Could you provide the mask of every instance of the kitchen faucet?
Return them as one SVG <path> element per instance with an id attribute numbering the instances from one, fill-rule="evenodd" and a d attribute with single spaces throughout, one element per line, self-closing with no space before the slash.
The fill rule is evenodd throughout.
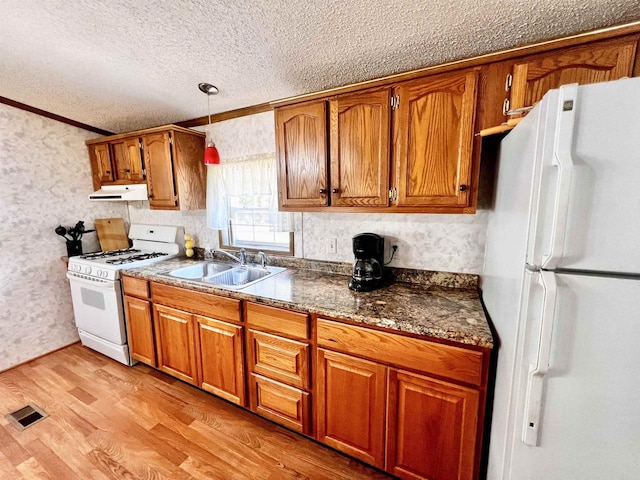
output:
<path id="1" fill-rule="evenodd" d="M 260 251 L 259 250 L 258 254 L 260 258 L 261 266 L 262 269 L 266 269 L 266 255 L 264 252 Z"/>
<path id="2" fill-rule="evenodd" d="M 216 253 L 221 253 L 234 260 L 240 263 L 240 266 L 246 266 L 246 250 L 242 247 L 239 252 L 239 258 L 234 255 L 224 250 L 220 249 L 214 249 L 213 252 Z"/>

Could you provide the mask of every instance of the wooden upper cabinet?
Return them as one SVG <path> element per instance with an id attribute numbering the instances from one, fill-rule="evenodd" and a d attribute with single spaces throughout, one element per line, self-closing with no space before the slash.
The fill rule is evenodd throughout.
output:
<path id="1" fill-rule="evenodd" d="M 326 102 L 322 100 L 277 109 L 275 113 L 276 137 L 276 143 L 278 162 L 278 178 L 279 206 L 284 207 L 302 207 L 327 206 L 328 198 L 326 114 Z"/>
<path id="2" fill-rule="evenodd" d="M 206 205 L 206 171 L 203 161 L 205 136 L 201 133 L 173 125 L 169 125 L 87 141 L 92 166 L 94 189 L 99 189 L 102 185 L 147 183 L 150 209 L 190 210 L 204 209 Z"/>
<path id="3" fill-rule="evenodd" d="M 451 480 L 470 480 L 477 478 L 476 463 L 478 417 L 480 397 L 477 390 L 390 368 L 389 375 L 389 394 L 387 420 L 387 471 L 401 478 Z"/>
<path id="4" fill-rule="evenodd" d="M 330 100 L 329 105 L 330 114 L 331 206 L 361 206 L 366 207 L 387 206 L 389 202 L 389 164 L 390 144 L 389 140 L 390 120 L 390 88 L 341 95 Z"/>
<path id="5" fill-rule="evenodd" d="M 94 166 L 94 175 L 100 183 L 106 183 L 113 182 L 114 179 L 114 175 L 110 152 L 108 144 L 104 143 L 105 144 L 97 144 L 92 146 L 92 154 Z"/>
<path id="6" fill-rule="evenodd" d="M 450 74 L 443 74 L 405 82 L 399 85 L 395 91 L 400 105 L 394 112 L 394 136 L 395 146 L 394 159 L 396 171 L 397 206 L 418 207 L 463 207 L 469 205 L 472 159 L 474 134 L 473 130 L 477 95 L 478 71 L 474 69 Z"/>
<path id="7" fill-rule="evenodd" d="M 176 207 L 178 203 L 174 172 L 171 136 L 171 132 L 159 132 L 142 136 L 145 163 L 147 167 L 147 178 L 149 194 L 149 202 L 151 207 Z"/>
<path id="8" fill-rule="evenodd" d="M 637 45 L 637 38 L 624 38 L 566 49 L 556 52 L 549 52 L 529 57 L 514 64 L 509 109 L 514 110 L 522 107 L 531 106 L 538 102 L 548 90 L 570 83 L 586 84 L 613 80 L 632 75 Z"/>
<path id="9" fill-rule="evenodd" d="M 121 141 L 111 143 L 111 148 L 113 161 L 116 173 L 116 180 L 124 180 L 132 182 L 139 182 L 144 181 L 143 166 L 143 162 L 141 152 L 141 141 L 136 137 L 121 140 Z"/>

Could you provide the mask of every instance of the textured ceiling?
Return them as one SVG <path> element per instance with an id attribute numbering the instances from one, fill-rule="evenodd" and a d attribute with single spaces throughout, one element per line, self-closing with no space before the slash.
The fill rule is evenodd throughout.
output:
<path id="1" fill-rule="evenodd" d="M 196 88 L 202 80 L 219 86 L 221 93 L 212 99 L 212 113 L 243 107 L 523 44 L 640 19 L 640 0 L 331 0 L 303 1 L 109 0 L 0 0 L 0 95 L 32 106 L 116 133 L 206 115 L 206 96 Z"/>

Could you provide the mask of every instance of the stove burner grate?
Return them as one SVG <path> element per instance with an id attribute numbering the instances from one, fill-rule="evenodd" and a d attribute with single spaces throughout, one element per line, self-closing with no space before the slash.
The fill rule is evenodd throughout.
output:
<path id="1" fill-rule="evenodd" d="M 133 255 L 126 257 L 111 259 L 105 262 L 109 264 L 116 265 L 126 264 L 158 257 L 168 255 L 167 253 L 155 252 L 150 253 L 145 253 L 141 254 Z"/>
<path id="2" fill-rule="evenodd" d="M 89 260 L 98 259 L 115 256 L 119 256 L 128 254 L 133 253 L 139 253 L 141 250 L 130 248 L 129 249 L 111 250 L 113 251 L 98 252 L 80 256 L 81 259 L 85 259 Z"/>

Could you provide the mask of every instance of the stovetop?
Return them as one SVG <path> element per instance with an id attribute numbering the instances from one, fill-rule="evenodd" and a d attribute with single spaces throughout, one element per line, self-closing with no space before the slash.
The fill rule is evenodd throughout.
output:
<path id="1" fill-rule="evenodd" d="M 90 261 L 114 265 L 128 264 L 143 260 L 155 258 L 168 255 L 168 253 L 162 252 L 144 252 L 139 249 L 130 248 L 128 249 L 117 250 L 104 252 L 98 252 L 80 256 L 80 260 Z"/>
<path id="2" fill-rule="evenodd" d="M 117 281 L 120 277 L 119 270 L 126 268 L 136 268 L 172 258 L 180 253 L 184 235 L 184 228 L 179 226 L 132 224 L 129 231 L 129 238 L 131 242 L 132 248 L 92 253 L 79 256 L 70 257 L 68 264 L 68 278 L 81 278 L 99 283 L 106 283 L 110 281 Z"/>
<path id="3" fill-rule="evenodd" d="M 172 258 L 176 255 L 164 252 L 154 251 L 146 251 L 134 248 L 127 249 L 92 253 L 74 257 L 70 257 L 69 262 L 68 270 L 86 276 L 95 277 L 114 280 L 119 278 L 118 270 L 126 268 L 133 268 Z"/>

